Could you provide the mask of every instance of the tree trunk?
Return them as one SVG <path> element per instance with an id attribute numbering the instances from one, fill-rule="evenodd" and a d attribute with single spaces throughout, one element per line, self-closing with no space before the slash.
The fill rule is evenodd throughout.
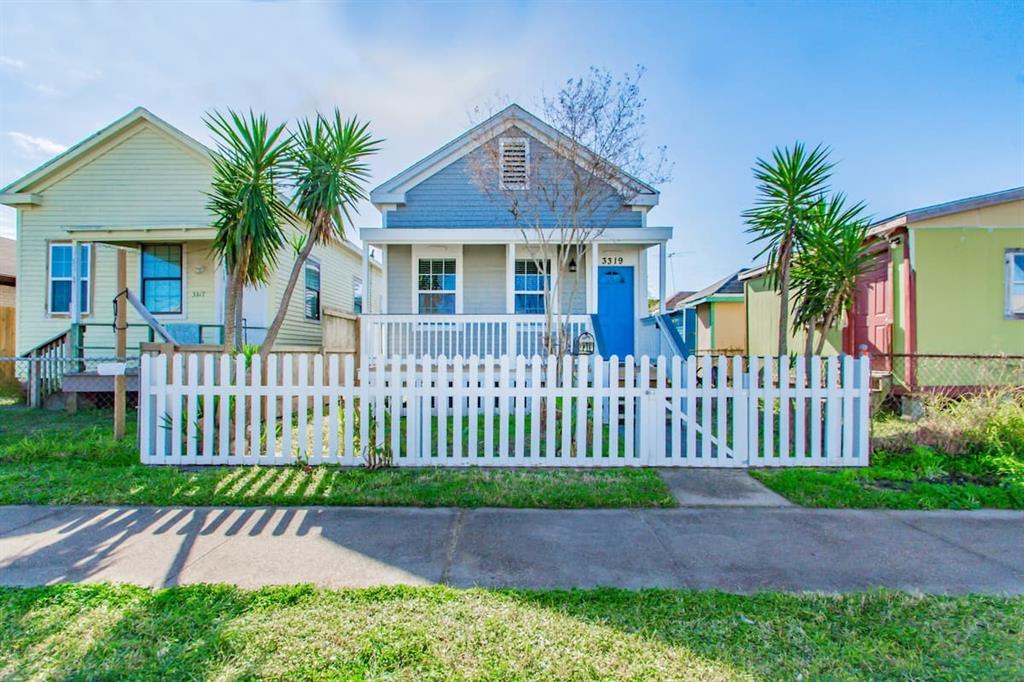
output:
<path id="1" fill-rule="evenodd" d="M 235 312 L 235 323 L 233 344 L 236 350 L 240 351 L 245 342 L 245 321 L 244 308 L 245 286 L 244 282 L 239 282 Z"/>
<path id="2" fill-rule="evenodd" d="M 276 314 L 260 348 L 261 361 L 265 362 L 282 327 L 296 286 L 305 264 L 316 244 L 319 231 L 315 228 L 308 234 L 306 242 L 294 261 L 291 273 Z"/>
<path id="3" fill-rule="evenodd" d="M 779 270 L 780 314 L 779 320 L 778 353 L 779 357 L 788 355 L 789 308 L 790 270 L 790 259 L 792 248 L 791 238 L 787 237 L 783 242 L 780 249 L 778 266 Z"/>
<path id="4" fill-rule="evenodd" d="M 814 332 L 816 328 L 815 321 L 813 318 L 806 323 L 806 335 L 804 353 L 808 358 L 809 363 L 809 356 L 811 356 L 813 352 L 813 348 Z"/>
<path id="5" fill-rule="evenodd" d="M 821 354 L 825 343 L 827 330 L 831 329 L 835 319 L 832 313 L 826 315 L 821 328 L 821 334 L 818 343 L 817 350 L 817 354 Z"/>
<path id="6" fill-rule="evenodd" d="M 227 288 L 224 315 L 224 331 L 222 340 L 225 353 L 230 351 L 235 347 L 236 325 L 237 327 L 236 313 L 241 307 L 239 303 L 242 274 L 247 266 L 248 255 L 245 251 L 233 270 L 227 274 Z"/>

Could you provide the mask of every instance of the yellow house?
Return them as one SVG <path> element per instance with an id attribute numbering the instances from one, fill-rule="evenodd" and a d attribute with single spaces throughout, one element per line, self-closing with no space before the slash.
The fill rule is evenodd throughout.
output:
<path id="1" fill-rule="evenodd" d="M 679 304 L 678 309 L 694 309 L 696 314 L 685 318 L 695 324 L 695 334 L 684 333 L 684 338 L 693 338 L 694 347 L 693 351 L 696 355 L 709 354 L 746 354 L 746 325 L 743 286 L 738 277 L 744 271 L 740 270 L 687 297 Z"/>
<path id="2" fill-rule="evenodd" d="M 967 389 L 995 382 L 1023 383 L 1024 329 L 1024 186 L 903 212 L 872 225 L 866 247 L 874 256 L 871 267 L 859 278 L 854 305 L 841 327 L 827 332 L 825 354 L 869 352 L 875 374 L 891 375 L 895 390 Z M 748 324 L 748 346 L 752 354 L 776 354 L 779 304 L 779 294 L 769 285 L 764 267 L 744 273 Z M 804 335 L 798 332 L 789 336 L 790 351 L 803 353 Z"/>
<path id="3" fill-rule="evenodd" d="M 206 206 L 212 171 L 211 153 L 208 148 L 140 106 L 1 190 L 0 203 L 17 208 L 17 352 L 24 355 L 77 325 L 86 357 L 112 356 L 114 350 L 113 301 L 117 293 L 117 251 L 127 252 L 127 287 L 179 343 L 221 343 L 226 283 L 221 265 L 212 254 L 213 218 Z M 347 242 L 315 248 L 288 307 L 286 320 L 277 341 L 279 346 L 321 347 L 324 309 L 360 313 L 365 279 L 380 278 L 380 267 L 373 260 L 365 272 L 361 249 Z M 290 244 L 281 250 L 276 271 L 267 286 L 246 290 L 242 301 L 246 342 L 259 343 L 277 310 L 296 253 Z M 152 339 L 151 327 L 133 310 L 129 310 L 128 350 L 131 356 L 141 342 Z M 297 235 L 301 226 L 291 226 Z"/>

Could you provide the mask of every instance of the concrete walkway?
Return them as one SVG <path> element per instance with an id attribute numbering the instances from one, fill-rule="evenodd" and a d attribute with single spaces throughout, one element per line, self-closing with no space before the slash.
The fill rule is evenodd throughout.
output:
<path id="1" fill-rule="evenodd" d="M 679 505 L 685 507 L 790 507 L 794 505 L 784 497 L 774 492 L 752 477 L 743 469 L 723 469 L 678 468 L 658 470 L 659 475 L 669 488 Z"/>
<path id="2" fill-rule="evenodd" d="M 115 581 L 157 586 L 202 582 L 225 582 L 247 587 L 306 581 L 326 586 L 446 583 L 459 586 L 586 587 L 592 586 L 717 588 L 730 591 L 787 590 L 853 591 L 879 586 L 931 592 L 1024 593 L 1024 512 L 891 512 L 761 508 L 556 511 L 552 510 L 361 508 L 188 508 L 0 507 L 0 584 L 30 585 L 69 581 Z"/>

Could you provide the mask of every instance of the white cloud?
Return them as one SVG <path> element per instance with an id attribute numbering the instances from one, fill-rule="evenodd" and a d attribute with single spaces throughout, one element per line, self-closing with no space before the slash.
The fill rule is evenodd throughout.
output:
<path id="1" fill-rule="evenodd" d="M 41 83 L 26 83 L 29 87 L 39 93 L 44 95 L 51 96 L 58 94 L 58 90 L 48 85 Z"/>
<path id="2" fill-rule="evenodd" d="M 0 55 L 0 65 L 8 66 L 13 68 L 20 69 L 24 68 L 25 64 L 23 60 L 3 55 Z"/>
<path id="3" fill-rule="evenodd" d="M 7 134 L 19 149 L 33 156 L 51 156 L 62 152 L 67 149 L 67 146 L 47 138 L 33 136 L 26 133 L 15 131 L 9 131 Z"/>

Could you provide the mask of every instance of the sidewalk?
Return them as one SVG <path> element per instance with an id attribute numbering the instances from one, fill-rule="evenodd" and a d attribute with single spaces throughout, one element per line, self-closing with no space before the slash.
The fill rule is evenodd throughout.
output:
<path id="1" fill-rule="evenodd" d="M 856 591 L 880 586 L 929 592 L 1024 593 L 1024 512 L 914 512 L 815 510 L 798 508 L 704 508 L 661 510 L 556 510 L 364 508 L 140 508 L 0 506 L 0 584 L 31 585 L 67 581 L 116 581 L 155 587 L 200 582 L 225 582 L 247 587 L 304 581 L 332 587 L 435 583 L 550 588 L 605 586 L 714 588 L 731 591 L 786 590 Z"/>

